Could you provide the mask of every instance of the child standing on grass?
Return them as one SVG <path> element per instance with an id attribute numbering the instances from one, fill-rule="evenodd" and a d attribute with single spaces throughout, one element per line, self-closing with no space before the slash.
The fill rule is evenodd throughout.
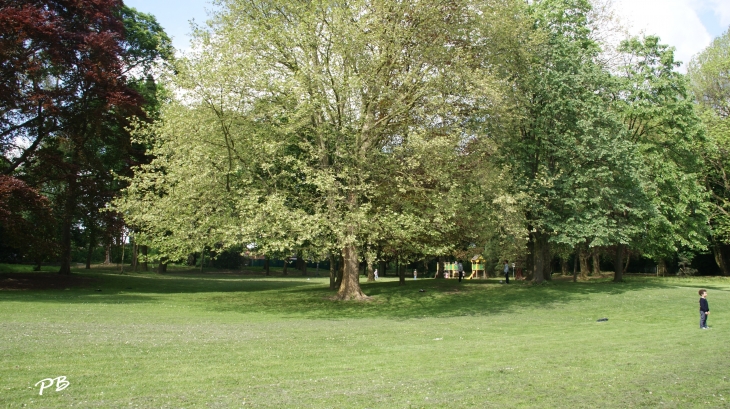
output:
<path id="1" fill-rule="evenodd" d="M 700 297 L 699 303 L 700 301 L 700 329 L 709 329 L 707 325 L 707 319 L 710 312 L 708 302 L 706 298 L 708 292 L 704 289 L 700 289 L 699 292 Z"/>

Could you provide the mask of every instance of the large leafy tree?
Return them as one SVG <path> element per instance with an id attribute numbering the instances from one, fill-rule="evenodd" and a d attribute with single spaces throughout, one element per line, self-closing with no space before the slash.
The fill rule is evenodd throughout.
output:
<path id="1" fill-rule="evenodd" d="M 141 108 L 145 101 L 132 79 L 135 73 L 145 72 L 150 62 L 169 49 L 169 40 L 152 18 L 125 7 L 118 0 L 95 0 L 86 2 L 37 0 L 20 2 L 5 1 L 0 4 L 0 50 L 2 85 L 0 132 L 0 149 L 3 161 L 2 173 L 21 177 L 51 197 L 56 209 L 60 230 L 61 273 L 70 273 L 72 229 L 81 216 L 78 210 L 83 209 L 90 215 L 89 205 L 97 210 L 116 188 L 109 183 L 111 171 L 123 169 L 136 160 L 125 128 L 129 116 L 145 117 Z M 88 227 L 94 227 L 88 219 Z"/>
<path id="2" fill-rule="evenodd" d="M 724 275 L 730 275 L 730 176 L 730 95 L 730 30 L 728 30 L 691 61 L 688 71 L 690 82 L 699 106 L 702 120 L 706 128 L 706 140 L 703 148 L 705 181 L 710 197 L 710 220 L 715 258 Z"/>
<path id="3" fill-rule="evenodd" d="M 658 37 L 649 36 L 642 39 L 634 38 L 622 42 L 619 49 L 625 58 L 624 63 L 616 75 L 620 85 L 616 94 L 616 108 L 621 114 L 628 132 L 626 136 L 635 147 L 643 160 L 645 171 L 642 176 L 654 210 L 643 222 L 645 230 L 632 241 L 631 245 L 637 250 L 654 259 L 662 265 L 679 251 L 695 251 L 705 249 L 708 233 L 706 194 L 702 181 L 703 161 L 700 153 L 704 138 L 700 120 L 696 113 L 693 101 L 689 93 L 686 76 L 674 70 L 680 65 L 673 58 L 673 49 L 660 43 Z"/>
<path id="4" fill-rule="evenodd" d="M 160 122 L 138 131 L 154 144 L 155 161 L 139 169 L 124 200 L 116 204 L 131 223 L 142 228 L 148 241 L 170 254 L 200 247 L 201 241 L 226 244 L 255 243 L 260 252 L 275 253 L 304 246 L 322 255 L 334 250 L 343 256 L 345 267 L 338 295 L 339 299 L 363 298 L 358 281 L 360 250 L 399 240 L 410 253 L 427 252 L 440 228 L 449 229 L 448 197 L 450 188 L 444 184 L 442 169 L 458 162 L 459 143 L 477 132 L 470 118 L 484 117 L 498 105 L 498 87 L 492 71 L 500 57 L 498 40 L 515 30 L 516 3 L 498 1 L 476 2 L 465 0 L 449 2 L 352 1 L 344 3 L 324 0 L 309 2 L 224 0 L 209 29 L 197 32 L 198 50 L 181 66 L 175 83 L 181 99 L 165 107 Z"/>
<path id="5" fill-rule="evenodd" d="M 515 81 L 521 117 L 514 126 L 515 132 L 504 139 L 501 160 L 514 171 L 515 194 L 524 197 L 527 227 L 530 237 L 528 246 L 534 281 L 539 282 L 549 278 L 550 242 L 570 246 L 615 246 L 620 263 L 626 247 L 641 229 L 640 221 L 651 210 L 640 177 L 642 165 L 630 142 L 625 137 L 625 129 L 619 117 L 610 108 L 616 83 L 606 68 L 598 62 L 599 46 L 591 37 L 589 19 L 591 7 L 587 0 L 544 0 L 532 3 L 530 10 L 536 35 L 544 36 L 545 40 L 526 70 Z"/>

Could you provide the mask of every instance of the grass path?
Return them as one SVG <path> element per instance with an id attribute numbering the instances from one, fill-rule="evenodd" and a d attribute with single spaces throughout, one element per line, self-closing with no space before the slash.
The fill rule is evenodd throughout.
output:
<path id="1" fill-rule="evenodd" d="M 611 408 L 648 407 L 730 407 L 730 356 L 728 316 L 730 309 L 730 280 L 720 278 L 664 279 L 629 277 L 626 283 L 595 282 L 585 283 L 555 282 L 544 286 L 500 285 L 496 281 L 408 280 L 406 287 L 388 279 L 362 285 L 373 301 L 364 303 L 330 302 L 325 278 L 273 278 L 184 273 L 119 275 L 99 271 L 79 274 L 86 279 L 65 289 L 0 292 L 0 407 L 181 408 L 207 407 L 308 408 L 604 407 Z M 712 312 L 709 331 L 699 331 L 697 288 L 706 287 Z M 36 381 L 65 375 L 71 385 L 59 393 L 52 387 L 39 396 Z M 609 322 L 595 321 L 608 316 Z"/>

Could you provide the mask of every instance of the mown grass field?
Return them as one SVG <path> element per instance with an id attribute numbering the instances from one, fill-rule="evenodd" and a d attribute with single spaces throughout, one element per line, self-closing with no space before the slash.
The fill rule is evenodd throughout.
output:
<path id="1" fill-rule="evenodd" d="M 48 289 L 18 290 L 7 284 L 19 277 L 0 274 L 0 315 L 0 407 L 57 408 L 185 408 L 208 407 L 231 408 L 489 408 L 520 407 L 531 408 L 730 407 L 730 345 L 729 341 L 730 280 L 722 278 L 658 278 L 629 276 L 624 284 L 596 281 L 577 283 L 556 281 L 540 286 L 521 284 L 502 285 L 495 281 L 409 280 L 403 287 L 391 278 L 361 285 L 373 301 L 363 303 L 330 301 L 326 278 L 249 276 L 173 271 L 163 276 L 151 273 L 122 275 L 102 270 L 78 270 L 74 281 Z M 706 287 L 712 312 L 709 331 L 699 330 L 697 288 Z M 38 381 L 65 375 L 70 385 L 58 393 L 53 386 L 39 395 Z"/>

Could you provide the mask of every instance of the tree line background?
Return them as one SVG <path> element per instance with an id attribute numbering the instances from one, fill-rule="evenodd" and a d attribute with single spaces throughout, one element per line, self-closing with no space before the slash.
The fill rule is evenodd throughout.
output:
<path id="1" fill-rule="evenodd" d="M 586 276 L 610 267 L 619 282 L 629 265 L 663 274 L 688 271 L 693 258 L 702 271 L 730 275 L 730 104 L 730 32 L 726 32 L 690 62 L 687 75 L 678 72 L 672 48 L 653 36 L 625 37 L 607 2 L 580 0 L 500 0 L 346 1 L 224 0 L 205 26 L 195 27 L 193 51 L 175 59 L 170 41 L 154 18 L 112 0 L 0 2 L 0 48 L 2 84 L 0 91 L 0 256 L 4 262 L 60 262 L 60 273 L 69 274 L 72 262 L 112 262 L 125 257 L 133 264 L 151 262 L 162 273 L 170 262 L 199 263 L 206 257 L 221 266 L 235 265 L 241 254 L 260 258 L 267 272 L 273 260 L 297 259 L 297 268 L 306 272 L 306 259 L 330 269 L 330 285 L 342 299 L 363 298 L 357 275 L 394 262 L 403 281 L 406 266 L 429 266 L 441 275 L 444 261 L 484 256 L 489 274 L 499 270 L 500 260 L 516 261 L 536 283 L 551 279 L 554 270 Z"/>

